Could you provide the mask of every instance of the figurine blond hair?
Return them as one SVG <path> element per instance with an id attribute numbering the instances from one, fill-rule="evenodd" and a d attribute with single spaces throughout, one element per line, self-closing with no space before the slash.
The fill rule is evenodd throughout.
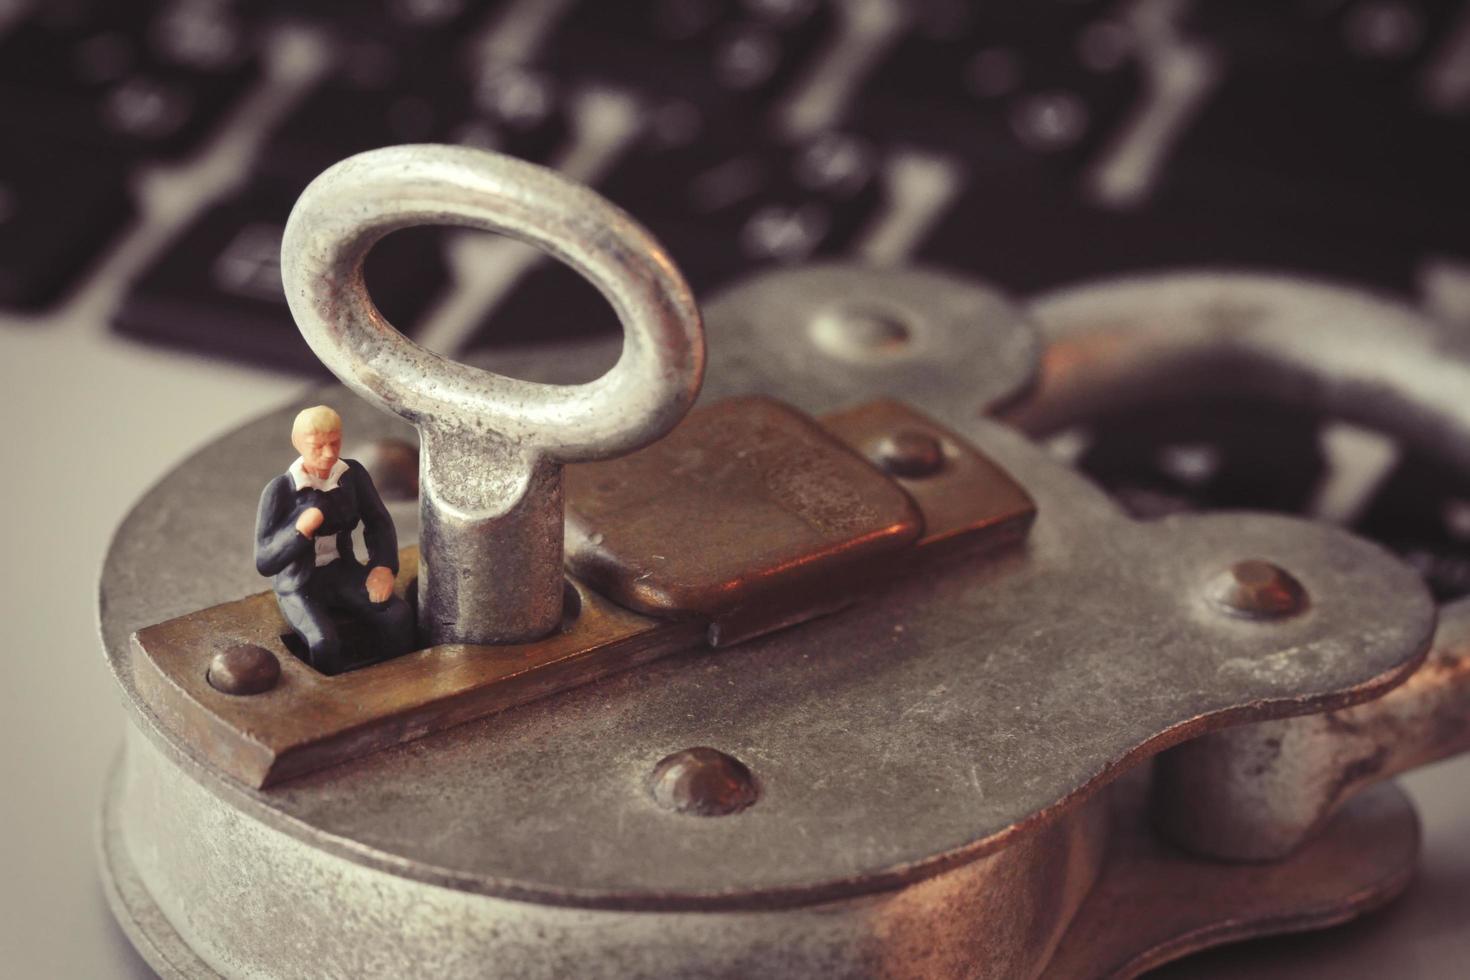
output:
<path id="1" fill-rule="evenodd" d="M 295 417 L 291 431 L 293 444 L 299 435 L 309 433 L 340 433 L 342 428 L 342 419 L 335 410 L 325 405 L 318 405 L 301 410 Z"/>

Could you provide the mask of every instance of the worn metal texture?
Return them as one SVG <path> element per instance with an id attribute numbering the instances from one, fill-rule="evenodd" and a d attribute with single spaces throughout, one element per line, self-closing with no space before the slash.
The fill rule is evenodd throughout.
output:
<path id="1" fill-rule="evenodd" d="M 285 292 L 300 331 L 323 363 L 358 395 L 417 426 L 421 439 L 421 542 L 425 568 L 419 580 L 419 632 L 430 643 L 519 642 L 548 634 L 561 618 L 563 540 L 561 463 L 612 457 L 647 444 L 671 429 L 695 400 L 705 363 L 700 318 L 688 286 L 666 253 L 636 221 L 594 192 L 550 170 L 498 154 L 462 147 L 422 145 L 375 149 L 341 161 L 316 178 L 299 197 L 284 230 L 281 266 Z M 622 353 L 613 369 L 592 381 L 574 385 L 545 385 L 498 375 L 445 358 L 404 338 L 372 304 L 363 279 L 363 260 L 377 240 L 394 230 L 423 224 L 459 225 L 500 232 L 541 247 L 588 278 L 605 296 L 625 328 Z"/>
<path id="2" fill-rule="evenodd" d="M 1470 749 L 1470 599 L 1442 606 L 1434 645 L 1424 665 L 1403 684 L 1378 699 L 1356 707 L 1214 732 L 1165 752 L 1156 760 L 1155 817 L 1159 829 L 1178 845 L 1209 857 L 1242 861 L 1273 861 L 1287 856 L 1313 837 L 1340 805 L 1365 788 L 1397 774 Z"/>
<path id="3" fill-rule="evenodd" d="M 879 297 L 930 325 L 964 307 L 977 313 L 967 328 L 993 338 L 949 343 L 943 330 L 926 333 L 913 399 L 1011 474 L 1035 500 L 1038 515 L 1023 548 L 908 579 L 849 611 L 734 648 L 669 659 L 261 793 L 204 765 L 194 747 L 161 728 L 133 692 L 129 631 L 255 589 L 246 534 L 239 533 L 239 568 L 229 562 L 231 532 L 253 508 L 252 489 L 275 468 L 276 433 L 294 405 L 207 446 L 146 495 L 120 529 L 103 573 L 103 640 L 138 727 L 119 804 L 128 854 L 170 920 L 188 915 L 193 946 L 244 897 L 241 889 L 201 887 L 207 870 L 168 854 L 207 846 L 219 821 L 250 849 L 265 838 L 291 842 L 278 867 L 240 879 L 258 907 L 276 905 L 272 882 L 301 862 L 329 874 L 342 895 L 420 889 L 426 902 L 486 895 L 560 924 L 539 947 L 511 928 L 481 972 L 585 953 L 616 932 L 623 972 L 675 973 L 737 950 L 804 973 L 806 945 L 786 923 L 824 921 L 846 929 L 864 903 L 911 902 L 903 927 L 879 930 L 895 957 L 922 957 L 907 939 L 915 930 L 946 956 L 974 955 L 975 973 L 1050 934 L 1029 906 L 1003 911 L 951 901 L 945 883 L 1067 824 L 1099 786 L 1156 751 L 1212 727 L 1345 705 L 1381 694 L 1420 662 L 1435 610 L 1418 577 L 1379 548 L 1340 531 L 1288 518 L 1226 514 L 1135 524 L 1097 489 L 1012 432 L 975 418 L 982 406 L 1025 388 L 1028 365 L 995 351 L 1036 349 L 1021 320 L 989 291 L 932 274 L 829 269 L 759 278 L 709 308 L 711 364 L 751 344 L 752 321 L 801 293 L 809 315 L 852 297 Z M 891 393 L 884 372 L 854 373 L 835 392 L 791 369 L 804 362 L 815 379 L 828 376 L 810 334 L 831 328 L 787 316 L 783 330 L 761 335 L 775 378 L 752 376 L 756 364 L 709 377 L 707 398 L 756 389 L 816 409 Z M 662 809 L 646 788 L 654 766 L 673 751 L 707 745 L 743 761 L 762 787 L 757 803 L 728 818 L 693 818 Z M 1286 568 L 1312 597 L 1303 615 L 1262 623 L 1227 615 L 1208 596 L 1220 569 L 1249 558 Z M 607 352 L 590 345 L 526 374 L 535 352 L 497 362 L 499 370 L 556 382 Z M 163 525 L 225 543 L 209 558 L 166 547 Z M 364 439 L 401 435 L 393 422 L 349 404 L 343 413 Z M 883 975 L 856 945 L 825 972 Z M 336 923 L 309 918 L 303 945 L 335 950 Z M 753 913 L 716 941 L 704 926 L 734 912 Z M 163 813 L 188 794 L 197 820 L 175 826 Z M 350 952 L 390 956 L 392 938 Z M 155 825 L 190 838 L 162 848 Z M 235 935 L 254 956 L 265 936 Z M 1020 865 L 1006 888 L 1028 895 Z M 656 943 L 638 923 L 662 923 Z"/>
<path id="4" fill-rule="evenodd" d="M 269 591 L 205 609 L 137 631 L 132 642 L 136 690 L 155 716 L 224 774 L 257 788 L 401 743 L 691 647 L 703 640 L 703 624 L 657 621 L 615 605 L 579 583 L 568 582 L 563 625 L 551 635 L 530 643 L 480 647 L 450 644 L 423 649 L 335 677 L 322 674 L 292 654 L 283 642 L 290 630 Z M 223 689 L 216 676 L 219 659 L 243 649 L 258 652 L 276 669 L 267 686 Z M 402 549 L 396 589 L 401 594 L 410 588 L 419 568 L 417 548 Z"/>
<path id="5" fill-rule="evenodd" d="M 472 944 L 480 932 L 524 934 L 501 973 L 516 976 L 650 977 L 674 956 L 631 946 L 641 942 L 657 947 L 675 933 L 694 930 L 705 945 L 698 965 L 679 954 L 684 977 L 743 977 L 760 974 L 905 978 L 1042 976 L 1050 980 L 1123 980 L 1201 949 L 1247 938 L 1334 925 L 1387 903 L 1408 884 L 1418 853 L 1418 825 L 1407 799 L 1393 786 L 1378 786 L 1338 812 L 1315 840 L 1290 859 L 1271 865 L 1234 865 L 1192 858 L 1158 841 L 1149 828 L 1146 770 L 1135 770 L 1094 801 L 1010 848 L 883 900 L 862 899 L 795 912 L 650 914 L 603 912 L 536 916 L 534 906 L 431 889 L 430 904 L 403 911 L 391 903 L 410 893 L 386 876 L 331 875 L 330 863 L 297 852 L 308 845 L 262 828 L 220 828 L 227 812 L 134 732 L 128 752 L 110 778 L 98 834 L 108 900 L 126 933 L 165 980 L 266 972 L 273 976 L 400 975 L 483 976 L 479 956 L 504 957 L 504 943 Z M 151 783 L 156 765 L 172 820 L 208 822 L 203 835 L 186 827 L 184 852 L 159 855 L 143 840 L 143 861 L 201 859 L 210 870 L 197 887 L 227 883 L 232 894 L 253 884 L 270 869 L 289 877 L 293 905 L 269 906 L 219 924 L 190 914 L 166 916 L 145 884 L 126 837 L 131 821 L 121 808 L 136 805 L 139 794 L 125 792 L 127 780 Z M 299 934 L 314 912 L 342 919 L 344 884 L 369 902 L 365 912 L 344 917 L 349 934 L 332 936 L 325 950 L 273 943 L 268 936 Z M 741 934 L 773 935 L 781 944 L 745 949 Z M 409 939 L 385 951 L 384 932 Z M 454 902 L 462 914 L 434 922 Z M 323 903 L 321 884 L 332 885 L 334 899 Z M 207 855 L 193 851 L 200 840 L 213 842 Z M 205 935 L 187 943 L 179 931 Z"/>
<path id="6" fill-rule="evenodd" d="M 582 580 L 568 583 L 562 620 L 556 632 L 526 644 L 441 644 L 328 677 L 292 655 L 291 632 L 270 592 L 259 593 L 142 628 L 133 635 L 134 680 L 150 711 L 227 775 L 257 788 L 399 744 L 701 644 L 720 646 L 826 614 L 965 545 L 969 554 L 1018 542 L 1034 515 L 1033 502 L 1010 476 L 959 438 L 913 410 L 888 401 L 863 405 L 819 422 L 767 397 L 724 399 L 692 414 L 669 438 L 617 462 L 569 467 L 571 564 Z M 925 435 L 939 453 L 932 472 L 896 483 L 853 451 L 893 433 Z M 409 594 L 420 571 L 419 550 L 402 548 L 395 590 Z M 653 620 L 608 602 L 608 595 L 661 617 Z"/>
<path id="7" fill-rule="evenodd" d="M 913 979 L 957 977 L 1015 980 L 1040 974 L 1104 861 L 1110 811 L 1101 799 L 1075 810 L 1011 847 L 892 892 L 790 909 L 734 909 L 722 911 L 641 911 L 565 908 L 421 884 L 405 876 L 344 861 L 308 842 L 245 817 L 198 783 L 134 729 L 106 796 L 99 835 L 109 897 L 121 925 L 155 968 L 167 978 L 270 977 L 280 980 L 381 977 L 649 980 L 674 976 L 696 980 L 741 980 L 757 976 Z M 743 817 L 696 817 L 664 812 L 669 822 L 695 828 Z"/>
<path id="8" fill-rule="evenodd" d="M 720 306 L 719 339 L 710 338 L 708 399 L 725 393 L 768 394 L 815 414 L 885 397 L 911 404 L 945 424 L 960 426 L 983 411 L 1011 400 L 1031 384 L 1042 352 L 1033 324 L 1001 292 L 965 277 L 925 270 L 857 270 L 851 265 L 816 265 L 761 274 L 754 287 L 736 288 Z"/>
<path id="9" fill-rule="evenodd" d="M 1047 344 L 1039 383 L 1005 413 L 1008 419 L 1037 436 L 1081 423 L 1094 414 L 1207 393 L 1254 396 L 1367 426 L 1470 475 L 1470 354 L 1464 340 L 1406 304 L 1347 287 L 1260 274 L 1197 272 L 1156 274 L 1098 281 L 1040 296 L 1029 307 Z M 1470 748 L 1470 666 L 1464 657 L 1470 612 L 1461 601 L 1445 607 L 1435 653 L 1402 688 L 1360 709 L 1218 732 L 1170 751 L 1159 759 L 1158 823 L 1176 842 L 1203 854 L 1235 860 L 1276 860 L 1300 846 L 1350 794 L 1387 776 Z M 1240 607 L 1242 615 L 1292 615 L 1312 597 L 1298 594 L 1289 574 L 1272 585 L 1222 575 L 1218 592 L 1224 605 Z"/>
<path id="10" fill-rule="evenodd" d="M 1323 928 L 1350 920 L 1392 901 L 1409 885 L 1419 856 L 1419 825 L 1411 803 L 1395 785 L 1381 785 L 1355 799 L 1324 826 L 1320 836 L 1286 860 L 1270 864 L 1231 864 L 1190 856 L 1159 840 L 1150 827 L 1147 771 L 1141 768 L 1113 784 L 1113 825 L 1104 872 L 1079 911 L 1043 976 L 1048 980 L 1125 980 L 1203 949 L 1261 936 Z"/>

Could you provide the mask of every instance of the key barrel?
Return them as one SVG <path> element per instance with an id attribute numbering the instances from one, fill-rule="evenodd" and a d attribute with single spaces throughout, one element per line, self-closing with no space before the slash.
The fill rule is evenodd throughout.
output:
<path id="1" fill-rule="evenodd" d="M 339 163 L 314 180 L 295 205 L 284 234 L 281 265 L 288 302 L 302 334 L 322 362 L 358 395 L 417 426 L 421 440 L 421 507 L 424 568 L 418 583 L 420 638 L 427 644 L 520 642 L 555 629 L 563 609 L 561 464 L 615 457 L 658 439 L 683 417 L 699 391 L 704 365 L 703 328 L 689 288 L 661 246 L 625 213 L 593 192 L 541 167 L 496 154 L 459 147 L 421 145 L 369 151 Z M 626 330 L 620 359 L 607 374 L 583 385 L 543 385 L 507 378 L 451 360 L 406 340 L 374 306 L 364 285 L 363 261 L 375 242 L 393 230 L 424 224 L 458 225 L 499 232 L 541 247 L 588 278 L 610 303 Z"/>

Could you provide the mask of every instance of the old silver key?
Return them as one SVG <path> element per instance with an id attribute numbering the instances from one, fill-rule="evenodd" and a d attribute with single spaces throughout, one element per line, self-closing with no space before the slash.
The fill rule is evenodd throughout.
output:
<path id="1" fill-rule="evenodd" d="M 286 294 L 300 332 L 323 363 L 353 391 L 418 428 L 421 444 L 419 632 L 427 644 L 523 642 L 555 629 L 563 604 L 563 463 L 611 458 L 646 445 L 670 430 L 691 407 L 702 381 L 705 352 L 701 320 L 690 289 L 664 249 L 626 213 L 592 191 L 543 168 L 497 154 L 459 147 L 420 145 L 376 149 L 342 161 L 322 174 L 302 193 L 285 227 L 281 265 Z M 397 331 L 372 304 L 363 280 L 363 260 L 375 242 L 393 230 L 423 224 L 459 225 L 494 231 L 537 245 L 586 276 L 611 303 L 625 329 L 622 355 L 611 371 L 584 385 L 547 385 L 509 378 L 450 360 L 414 343 Z"/>

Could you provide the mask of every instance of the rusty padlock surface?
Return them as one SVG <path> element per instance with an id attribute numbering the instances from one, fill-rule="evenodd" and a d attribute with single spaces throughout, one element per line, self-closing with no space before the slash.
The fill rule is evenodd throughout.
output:
<path id="1" fill-rule="evenodd" d="M 1415 669 L 1429 640 L 1434 610 L 1419 579 L 1377 547 L 1334 529 L 1282 517 L 1223 515 L 1136 524 L 1087 481 L 979 413 L 1026 389 L 1042 347 L 1025 318 L 993 291 L 949 276 L 834 267 L 768 275 L 728 293 L 708 310 L 711 350 L 705 399 L 757 390 L 809 409 L 899 393 L 1000 464 L 1036 499 L 1037 520 L 1022 550 L 896 584 L 856 608 L 726 650 L 679 656 L 262 791 L 225 776 L 135 697 L 130 630 L 252 591 L 250 564 L 195 567 L 163 553 L 146 529 L 184 493 L 217 494 L 217 521 L 270 464 L 267 451 L 289 408 L 207 449 L 146 497 L 118 533 L 108 568 L 146 569 L 153 578 L 107 576 L 104 631 L 111 661 L 134 709 L 135 729 L 108 802 L 106 839 L 116 903 L 139 944 L 186 976 L 219 973 L 432 972 L 448 975 L 746 975 L 754 971 L 807 975 L 1032 975 L 1066 959 L 1068 924 L 1088 922 L 1085 910 L 1111 840 L 1107 784 L 1124 769 L 1205 728 L 1367 700 Z M 693 746 L 711 746 L 745 764 L 759 787 L 755 804 L 730 817 L 700 819 L 663 809 L 648 785 L 658 761 Z M 1280 561 L 1311 591 L 1314 614 L 1263 627 L 1219 613 L 1207 592 L 1222 567 L 1246 557 Z M 1357 894 L 1389 895 L 1406 848 L 1391 798 L 1364 827 L 1398 849 L 1351 884 Z M 504 359 L 493 368 L 550 382 L 578 374 L 577 356 L 562 349 L 556 360 Z M 402 425 L 349 403 L 346 422 L 367 437 L 403 435 Z M 905 342 L 870 344 L 874 319 L 903 323 Z M 298 956 L 270 939 L 285 930 L 308 936 Z M 254 914 L 241 916 L 239 882 L 247 882 Z M 881 382 L 907 373 L 913 387 L 896 392 Z M 1367 588 L 1381 599 L 1371 610 L 1355 600 Z M 757 357 L 754 337 L 779 347 Z"/>

